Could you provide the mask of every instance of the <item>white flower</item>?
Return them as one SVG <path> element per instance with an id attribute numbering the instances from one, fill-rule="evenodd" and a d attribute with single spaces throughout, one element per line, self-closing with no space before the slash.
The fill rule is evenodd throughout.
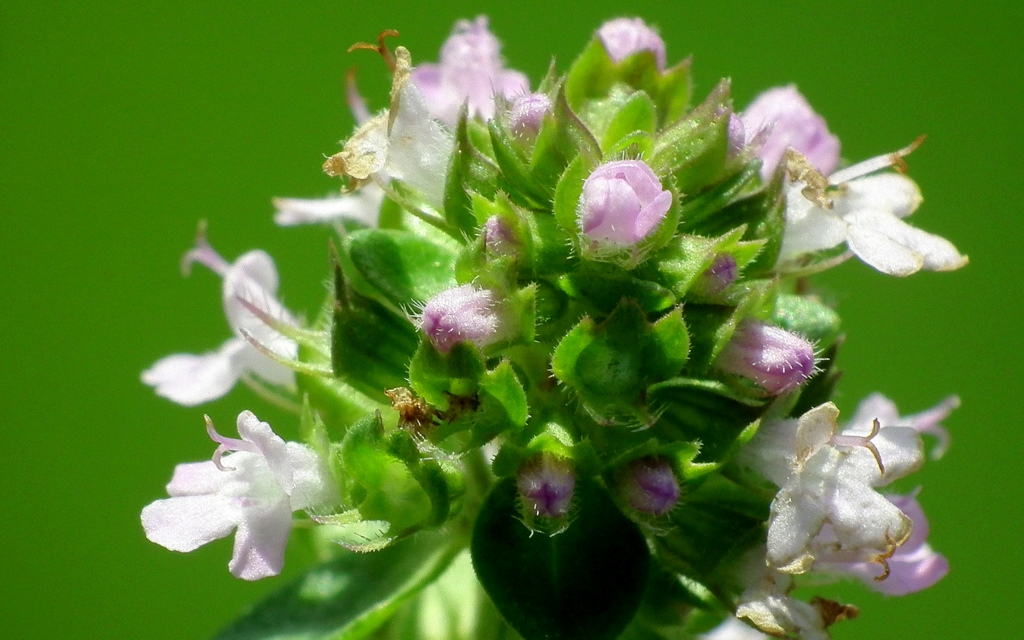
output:
<path id="1" fill-rule="evenodd" d="M 756 630 L 734 617 L 729 617 L 716 627 L 707 633 L 698 636 L 698 640 L 767 640 L 769 637 Z"/>
<path id="2" fill-rule="evenodd" d="M 793 577 L 764 566 L 764 547 L 749 552 L 743 568 L 743 577 L 747 586 L 740 596 L 735 616 L 745 619 L 767 634 L 781 638 L 796 637 L 802 640 L 829 640 L 830 636 L 826 629 L 827 625 L 820 610 L 813 605 L 790 597 L 789 593 L 793 587 Z"/>
<path id="3" fill-rule="evenodd" d="M 838 553 L 851 558 L 882 561 L 910 537 L 912 523 L 910 518 L 875 489 L 916 470 L 924 463 L 923 446 L 919 433 L 911 427 L 882 427 L 876 420 L 867 434 L 858 424 L 840 431 L 837 421 L 839 413 L 834 404 L 827 403 L 811 409 L 797 420 L 776 420 L 765 423 L 741 455 L 741 462 L 752 467 L 780 487 L 771 507 L 767 540 L 767 565 L 783 573 L 799 574 L 810 570 L 818 554 L 826 553 L 831 560 Z M 825 524 L 830 526 L 830 536 L 818 538 Z"/>
<path id="4" fill-rule="evenodd" d="M 241 440 L 221 437 L 206 417 L 208 434 L 219 445 L 211 461 L 178 464 L 167 488 L 170 498 L 155 501 L 143 509 L 141 519 L 147 538 L 173 551 L 188 552 L 214 540 L 225 537 L 237 528 L 234 549 L 229 568 L 233 575 L 248 581 L 279 574 L 284 563 L 284 550 L 290 533 L 293 511 L 326 506 L 338 501 L 337 489 L 320 457 L 306 445 L 284 441 L 273 432 L 270 426 L 247 410 L 238 415 L 237 425 Z"/>
<path id="5" fill-rule="evenodd" d="M 432 117 L 423 94 L 410 79 L 411 57 L 405 48 L 397 47 L 395 55 L 390 109 L 377 115 L 358 128 L 351 138 L 346 142 L 342 151 L 328 159 L 323 168 L 330 175 L 348 175 L 357 182 L 373 180 L 385 188 L 393 177 L 417 190 L 428 204 L 438 209 L 442 207 L 445 182 L 454 145 L 453 134 Z"/>
<path id="6" fill-rule="evenodd" d="M 947 240 L 912 227 L 901 220 L 915 211 L 922 199 L 917 185 L 904 175 L 893 173 L 870 174 L 902 162 L 902 157 L 911 152 L 916 144 L 897 152 L 873 158 L 830 175 L 827 179 L 817 173 L 799 153 L 791 149 L 786 152 L 787 171 L 790 179 L 786 186 L 786 225 L 778 264 L 785 270 L 803 254 L 832 248 L 846 243 L 850 252 L 875 269 L 890 275 L 905 276 L 923 269 L 938 271 L 956 270 L 969 261 Z"/>
<path id="7" fill-rule="evenodd" d="M 183 270 L 187 272 L 192 262 L 201 262 L 223 278 L 222 293 L 224 310 L 230 327 L 235 335 L 216 350 L 202 354 L 176 354 L 163 358 L 141 374 L 142 381 L 155 388 L 157 394 L 184 406 L 194 406 L 224 396 L 244 375 L 252 374 L 269 383 L 277 385 L 291 385 L 295 383 L 294 373 L 256 348 L 243 334 L 284 358 L 294 359 L 297 355 L 297 344 L 273 330 L 246 305 L 256 307 L 266 315 L 295 326 L 298 322 L 275 297 L 279 282 L 273 260 L 265 252 L 257 250 L 246 253 L 230 265 L 200 236 L 195 248 L 188 252 L 183 259 Z"/>
<path id="8" fill-rule="evenodd" d="M 277 211 L 274 218 L 275 223 L 281 226 L 289 226 L 327 222 L 334 220 L 353 220 L 371 227 L 377 227 L 384 193 L 377 184 L 369 183 L 352 192 L 319 199 L 274 198 L 273 203 Z"/>

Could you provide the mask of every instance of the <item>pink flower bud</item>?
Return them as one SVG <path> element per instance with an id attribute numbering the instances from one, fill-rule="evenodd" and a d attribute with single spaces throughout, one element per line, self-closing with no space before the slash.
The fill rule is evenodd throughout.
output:
<path id="1" fill-rule="evenodd" d="M 515 252 L 518 242 L 515 234 L 506 221 L 499 216 L 495 215 L 487 219 L 483 225 L 484 243 L 485 249 L 490 253 L 498 256 L 509 255 Z"/>
<path id="2" fill-rule="evenodd" d="M 659 71 L 664 71 L 666 64 L 666 51 L 664 40 L 640 18 L 617 18 L 604 23 L 598 30 L 597 34 L 612 60 L 616 62 L 620 62 L 631 55 L 641 51 L 650 51 L 654 54 Z"/>
<path id="3" fill-rule="evenodd" d="M 623 497 L 629 506 L 638 511 L 658 516 L 669 512 L 679 501 L 681 490 L 671 465 L 665 460 L 657 457 L 645 457 L 632 462 L 622 477 L 620 488 Z"/>
<path id="4" fill-rule="evenodd" d="M 760 132 L 767 130 L 769 134 L 757 154 L 763 159 L 762 176 L 767 179 L 775 170 L 787 148 L 791 147 L 805 156 L 812 166 L 826 176 L 834 171 L 839 161 L 840 143 L 837 137 L 830 133 L 824 119 L 813 110 L 807 101 L 793 85 L 771 89 L 759 95 L 741 115 L 748 142 Z"/>
<path id="5" fill-rule="evenodd" d="M 599 243 L 625 247 L 634 245 L 648 236 L 665 217 L 672 205 L 672 193 L 662 188 L 661 182 L 648 165 L 638 160 L 624 160 L 606 163 L 594 170 L 584 183 L 577 213 L 581 231 L 589 239 Z"/>
<path id="6" fill-rule="evenodd" d="M 694 286 L 695 292 L 703 296 L 712 297 L 720 294 L 737 279 L 738 271 L 737 264 L 733 255 L 726 253 L 716 255 L 710 267 L 701 274 Z"/>
<path id="7" fill-rule="evenodd" d="M 716 366 L 721 370 L 751 379 L 772 395 L 779 395 L 795 389 L 815 372 L 815 359 L 813 346 L 801 337 L 778 327 L 755 320 L 744 320 L 738 326 L 732 338 L 716 362 Z"/>
<path id="8" fill-rule="evenodd" d="M 490 291 L 478 288 L 472 285 L 463 285 L 442 292 L 427 302 L 419 319 L 419 326 L 438 350 L 447 353 L 457 342 L 470 341 L 481 347 L 494 342 L 498 329 L 499 321 L 494 309 L 493 295 Z"/>
<path id="9" fill-rule="evenodd" d="M 568 462 L 548 454 L 543 454 L 521 466 L 517 476 L 517 486 L 526 508 L 534 515 L 555 518 L 561 517 L 567 514 L 570 507 L 575 485 L 575 473 Z"/>
<path id="10" fill-rule="evenodd" d="M 544 93 L 532 93 L 518 97 L 513 103 L 509 115 L 509 127 L 513 135 L 517 138 L 524 141 L 532 141 L 539 131 L 545 116 L 552 110 L 552 100 Z"/>

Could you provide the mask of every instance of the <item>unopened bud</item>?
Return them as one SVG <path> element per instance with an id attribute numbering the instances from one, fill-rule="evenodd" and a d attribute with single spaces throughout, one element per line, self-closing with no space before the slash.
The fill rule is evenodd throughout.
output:
<path id="1" fill-rule="evenodd" d="M 721 370 L 751 379 L 772 395 L 779 395 L 795 389 L 815 372 L 815 359 L 813 346 L 799 335 L 757 320 L 745 320 L 740 323 L 731 339 L 716 362 L 716 366 Z"/>
<path id="2" fill-rule="evenodd" d="M 485 249 L 489 252 L 498 256 L 509 255 L 513 253 L 518 243 L 515 235 L 507 222 L 499 216 L 495 215 L 487 219 L 483 226 L 484 242 Z"/>
<path id="3" fill-rule="evenodd" d="M 566 515 L 570 508 L 576 480 L 575 473 L 567 461 L 548 454 L 543 454 L 521 466 L 516 478 L 517 486 L 525 506 L 529 513 L 535 516 L 558 518 Z"/>
<path id="4" fill-rule="evenodd" d="M 672 193 L 663 189 L 659 179 L 647 164 L 638 160 L 624 160 L 606 163 L 594 170 L 584 183 L 577 213 L 579 225 L 584 236 L 597 243 L 623 247 L 633 246 L 650 235 L 665 217 L 672 205 Z"/>
<path id="5" fill-rule="evenodd" d="M 532 93 L 518 97 L 513 103 L 509 115 L 509 128 L 515 137 L 525 142 L 531 142 L 536 138 L 545 117 L 552 110 L 552 100 L 544 93 Z"/>
<path id="6" fill-rule="evenodd" d="M 716 255 L 710 267 L 701 274 L 694 286 L 695 292 L 702 296 L 713 297 L 720 294 L 737 279 L 738 271 L 737 264 L 733 255 L 726 253 Z"/>
<path id="7" fill-rule="evenodd" d="M 598 29 L 597 34 L 612 60 L 616 62 L 620 62 L 631 55 L 643 51 L 649 51 L 654 54 L 659 71 L 664 71 L 666 64 L 666 51 L 664 40 L 640 18 L 618 18 L 606 22 Z"/>
<path id="8" fill-rule="evenodd" d="M 681 490 L 672 467 L 667 460 L 656 457 L 644 457 L 632 462 L 621 476 L 620 492 L 626 503 L 633 509 L 640 512 L 659 516 L 668 512 L 679 502 Z"/>
<path id="9" fill-rule="evenodd" d="M 427 302 L 419 319 L 419 326 L 438 350 L 447 353 L 456 343 L 466 341 L 472 342 L 481 347 L 493 342 L 498 330 L 499 320 L 494 310 L 493 294 L 489 291 L 470 285 L 463 285 L 442 292 Z"/>

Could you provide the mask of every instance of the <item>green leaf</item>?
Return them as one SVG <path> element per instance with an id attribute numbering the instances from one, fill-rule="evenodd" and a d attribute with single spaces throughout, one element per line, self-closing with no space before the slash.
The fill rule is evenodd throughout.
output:
<path id="1" fill-rule="evenodd" d="M 686 319 L 694 339 L 688 370 L 702 375 L 708 372 L 713 364 L 732 337 L 740 321 L 748 317 L 763 317 L 770 306 L 769 302 L 774 292 L 775 283 L 771 281 L 745 281 L 743 297 L 733 306 L 705 304 L 689 304 L 686 308 Z"/>
<path id="2" fill-rule="evenodd" d="M 559 286 L 569 296 L 586 302 L 602 313 L 610 313 L 620 302 L 623 298 L 630 298 L 636 301 L 646 313 L 660 313 L 676 305 L 677 299 L 673 293 L 656 282 L 646 279 L 638 278 L 631 273 L 612 265 L 606 263 L 584 262 L 575 270 L 560 278 Z"/>
<path id="3" fill-rule="evenodd" d="M 343 240 L 340 255 L 342 268 L 346 277 L 356 291 L 385 305 L 394 313 L 403 314 L 442 291 L 455 286 L 454 269 L 457 252 L 455 247 L 439 244 L 419 235 L 399 230 L 369 229 L 350 234 Z"/>
<path id="4" fill-rule="evenodd" d="M 617 637 L 628 624 L 638 609 L 646 581 L 649 559 L 646 543 L 638 527 L 622 515 L 601 487 L 590 479 L 580 478 L 576 483 L 574 503 L 577 514 L 566 531 L 556 536 L 534 535 L 518 520 L 517 491 L 514 479 L 508 478 L 497 483 L 487 497 L 475 524 L 471 548 L 474 566 L 481 583 L 502 615 L 527 640 L 610 640 Z"/>
<path id="5" fill-rule="evenodd" d="M 638 131 L 652 136 L 655 132 L 657 118 L 654 104 L 649 96 L 641 91 L 632 94 L 612 118 L 602 138 L 602 148 L 606 150 L 612 148 L 625 137 Z"/>
<path id="6" fill-rule="evenodd" d="M 647 390 L 648 399 L 653 409 L 660 411 L 660 418 L 654 428 L 657 435 L 663 439 L 701 442 L 701 449 L 696 462 L 721 462 L 730 454 L 733 443 L 749 425 L 759 419 L 766 408 L 766 400 L 744 397 L 718 382 L 686 378 L 675 378 L 650 386 Z"/>
<path id="7" fill-rule="evenodd" d="M 547 193 L 553 193 L 556 185 L 565 168 L 578 156 L 586 158 L 593 167 L 601 160 L 601 148 L 591 133 L 570 108 L 566 100 L 564 93 L 560 91 L 553 102 L 552 112 L 546 116 L 537 137 L 531 159 L 531 177 Z"/>
<path id="8" fill-rule="evenodd" d="M 490 398 L 500 408 L 507 426 L 516 427 L 525 427 L 529 414 L 526 394 L 509 361 L 504 360 L 492 370 L 487 372 L 481 381 L 481 404 L 486 403 Z"/>
<path id="9" fill-rule="evenodd" d="M 833 344 L 841 332 L 841 319 L 836 311 L 812 297 L 780 293 L 776 299 L 775 311 L 772 317 L 772 323 L 802 336 L 820 349 L 825 349 Z"/>
<path id="10" fill-rule="evenodd" d="M 682 198 L 679 231 L 686 233 L 699 232 L 710 235 L 704 228 L 714 223 L 709 222 L 724 208 L 738 199 L 755 193 L 761 186 L 758 163 L 749 163 L 739 171 L 712 187 L 694 194 L 687 194 Z"/>
<path id="11" fill-rule="evenodd" d="M 347 552 L 337 559 L 314 568 L 297 580 L 256 605 L 246 614 L 216 636 L 216 640 L 357 640 L 368 637 L 391 617 L 401 606 L 442 573 L 461 548 L 437 536 L 420 536 L 413 539 L 404 540 L 384 550 L 363 554 Z"/>
<path id="12" fill-rule="evenodd" d="M 580 231 L 577 213 L 579 202 L 583 192 L 583 185 L 585 181 L 593 171 L 594 165 L 586 158 L 581 156 L 573 160 L 559 179 L 555 192 L 553 207 L 555 218 L 563 230 L 568 233 L 575 244 Z"/>
<path id="13" fill-rule="evenodd" d="M 536 209 L 547 208 L 551 196 L 531 176 L 525 152 L 498 117 L 488 121 L 492 147 L 499 169 L 498 184 L 514 201 L 523 206 Z"/>
<path id="14" fill-rule="evenodd" d="M 727 132 L 729 117 L 732 112 L 729 91 L 729 80 L 721 80 L 704 102 L 684 118 L 664 131 L 656 140 L 651 166 L 655 173 L 661 175 L 668 173 L 674 176 L 679 192 L 685 194 L 698 192 L 707 185 L 713 184 L 719 180 L 725 167 L 728 150 L 728 136 Z"/>
<path id="15" fill-rule="evenodd" d="M 479 193 L 489 198 L 494 196 L 498 170 L 491 160 L 477 150 L 471 141 L 468 129 L 468 110 L 464 104 L 455 131 L 455 143 L 444 190 L 444 218 L 469 238 L 476 234 L 476 219 L 473 213 L 471 193 Z"/>
<path id="16" fill-rule="evenodd" d="M 481 379 L 486 371 L 483 358 L 478 348 L 469 343 L 459 342 L 447 353 L 440 353 L 428 340 L 424 339 L 409 365 L 409 381 L 414 391 L 430 404 L 444 411 L 449 407 L 448 395 L 459 396 L 471 396 L 477 392 Z"/>

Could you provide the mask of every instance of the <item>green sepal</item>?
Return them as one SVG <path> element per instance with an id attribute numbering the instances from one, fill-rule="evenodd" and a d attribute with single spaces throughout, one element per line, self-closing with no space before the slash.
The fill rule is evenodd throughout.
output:
<path id="1" fill-rule="evenodd" d="M 716 221 L 716 217 L 722 209 L 738 199 L 754 194 L 761 186 L 759 170 L 760 163 L 751 162 L 732 175 L 711 187 L 694 194 L 685 194 L 681 201 L 681 211 L 679 229 L 680 233 L 701 233 L 705 235 L 714 235 L 705 229 L 713 225 L 717 227 L 723 226 Z"/>
<path id="2" fill-rule="evenodd" d="M 464 342 L 456 343 L 448 353 L 441 353 L 424 337 L 409 366 L 409 381 L 416 394 L 438 409 L 443 411 L 449 408 L 449 396 L 467 397 L 476 394 L 486 370 L 483 358 L 478 348 L 470 343 Z"/>
<path id="3" fill-rule="evenodd" d="M 558 223 L 573 241 L 574 246 L 579 244 L 580 225 L 578 219 L 578 210 L 584 183 L 593 171 L 596 165 L 590 159 L 580 155 L 572 161 L 558 180 L 553 205 L 553 213 Z"/>
<path id="4" fill-rule="evenodd" d="M 350 551 L 362 553 L 369 553 L 379 551 L 389 546 L 394 542 L 395 538 L 387 535 L 391 528 L 391 523 L 385 520 L 365 520 L 357 509 L 352 509 L 341 513 L 316 517 L 317 526 L 313 534 L 319 542 L 339 545 Z"/>
<path id="5" fill-rule="evenodd" d="M 608 151 L 629 135 L 638 132 L 653 136 L 656 130 L 657 122 L 656 108 L 652 100 L 645 92 L 634 92 L 621 106 L 610 121 L 607 127 L 603 132 L 601 148 L 605 150 L 605 158 L 609 157 Z"/>
<path id="6" fill-rule="evenodd" d="M 375 300 L 359 293 L 347 282 L 339 262 L 335 262 L 333 321 L 331 325 L 331 363 L 334 374 L 369 396 L 381 399 L 384 390 L 404 385 L 408 363 L 417 348 L 419 339 L 417 332 L 408 318 L 397 314 Z"/>
<path id="7" fill-rule="evenodd" d="M 662 439 L 701 443 L 701 451 L 693 462 L 719 465 L 733 453 L 733 444 L 749 426 L 760 418 L 767 406 L 767 400 L 747 397 L 716 381 L 687 378 L 674 378 L 650 386 L 646 391 L 652 410 L 657 411 L 660 417 L 654 428 L 654 433 Z M 692 466 L 690 478 L 706 473 L 716 467 Z"/>
<path id="8" fill-rule="evenodd" d="M 444 218 L 454 227 L 468 237 L 474 236 L 477 224 L 476 218 L 473 213 L 472 193 L 479 193 L 489 198 L 494 196 L 499 168 L 471 142 L 468 124 L 468 108 L 463 104 L 455 130 L 455 142 L 444 190 Z"/>
<path id="9" fill-rule="evenodd" d="M 636 613 L 645 587 L 649 561 L 647 545 L 638 527 L 622 515 L 602 488 L 592 480 L 581 477 L 576 482 L 573 501 L 575 516 L 567 530 L 555 536 L 534 535 L 518 520 L 517 491 L 514 478 L 500 480 L 487 496 L 475 524 L 471 547 L 473 562 L 479 580 L 504 618 L 527 640 L 611 640 L 619 635 Z"/>
<path id="10" fill-rule="evenodd" d="M 829 348 L 841 334 L 841 318 L 835 310 L 810 296 L 779 293 L 776 298 L 775 307 L 771 322 L 789 331 L 796 333 L 821 349 Z"/>
<path id="11" fill-rule="evenodd" d="M 547 208 L 551 196 L 534 179 L 529 170 L 529 158 L 525 155 L 525 151 L 508 130 L 501 118 L 494 118 L 488 122 L 492 148 L 499 168 L 498 185 L 512 199 L 522 206 L 533 209 Z"/>
<path id="12" fill-rule="evenodd" d="M 434 514 L 434 505 L 431 497 L 414 475 L 406 461 L 388 451 L 389 442 L 385 435 L 380 413 L 365 418 L 348 429 L 342 442 L 340 453 L 345 474 L 354 486 L 348 488 L 349 494 L 346 498 L 346 503 L 355 504 L 364 520 L 382 520 L 390 523 L 389 535 L 399 535 L 412 527 L 429 521 Z"/>
<path id="13" fill-rule="evenodd" d="M 764 317 L 775 289 L 776 283 L 772 281 L 745 281 L 743 285 L 742 296 L 734 306 L 706 304 L 689 304 L 686 308 L 686 318 L 694 337 L 692 350 L 688 370 L 699 375 L 705 375 L 728 343 L 740 322 L 747 317 Z"/>
<path id="14" fill-rule="evenodd" d="M 369 395 L 330 373 L 331 361 L 329 355 L 325 355 L 318 349 L 312 349 L 299 345 L 298 357 L 301 362 L 310 367 L 310 371 L 296 371 L 296 384 L 299 392 L 328 425 L 349 425 L 361 419 L 369 413 L 382 409 L 386 410 L 388 406 L 378 394 Z M 322 369 L 324 373 L 313 373 L 317 369 Z"/>
<path id="15" fill-rule="evenodd" d="M 368 229 L 345 236 L 341 246 L 340 259 L 345 277 L 354 290 L 381 303 L 394 313 L 404 315 L 435 295 L 456 285 L 454 278 L 454 267 L 457 256 L 457 248 L 449 244 L 441 244 L 419 235 L 404 231 L 377 229 Z"/>
<path id="16" fill-rule="evenodd" d="M 560 90 L 553 101 L 552 112 L 545 117 L 537 136 L 530 162 L 531 177 L 546 193 L 553 194 L 560 177 L 567 166 L 578 156 L 586 158 L 593 167 L 600 161 L 602 155 L 600 146 L 591 133 L 570 108 L 566 100 L 564 92 Z"/>
<path id="17" fill-rule="evenodd" d="M 418 536 L 374 553 L 345 553 L 336 559 L 311 569 L 296 581 L 272 594 L 216 636 L 217 640 L 358 640 L 369 637 L 407 602 L 440 575 L 463 547 L 438 536 Z"/>
<path id="18" fill-rule="evenodd" d="M 561 290 L 574 299 L 584 301 L 602 314 L 608 314 L 626 297 L 635 300 L 644 312 L 655 314 L 660 313 L 674 306 L 678 300 L 673 292 L 653 281 L 639 278 L 617 267 L 604 263 L 585 262 L 580 264 L 579 268 L 561 277 L 558 282 Z"/>
<path id="19" fill-rule="evenodd" d="M 657 108 L 659 127 L 672 122 L 684 113 L 690 101 L 691 91 L 690 60 L 685 60 L 662 72 L 658 69 L 656 56 L 651 51 L 640 51 L 617 63 L 612 61 L 600 39 L 595 36 L 569 69 L 565 82 L 565 90 L 572 109 L 583 110 L 587 101 L 604 99 L 617 83 L 623 83 L 650 96 Z"/>
<path id="20" fill-rule="evenodd" d="M 601 325 L 586 317 L 561 340 L 552 357 L 552 370 L 557 378 L 578 395 L 585 408 L 601 422 L 610 422 L 639 420 L 646 422 L 651 419 L 643 404 L 642 392 L 648 384 L 676 375 L 686 362 L 688 335 L 680 312 L 676 310 L 666 316 L 654 327 L 647 321 L 644 313 L 633 300 L 622 301 Z"/>
<path id="21" fill-rule="evenodd" d="M 634 131 L 619 139 L 616 143 L 605 147 L 604 159 L 608 161 L 614 159 L 627 158 L 648 160 L 653 153 L 655 136 L 643 131 Z"/>
<path id="22" fill-rule="evenodd" d="M 552 274 L 560 274 L 570 269 L 577 260 L 572 251 L 574 233 L 565 231 L 553 216 L 541 213 L 525 217 L 529 226 L 531 242 L 525 267 L 534 278 Z M 582 188 L 582 180 L 579 187 Z"/>
<path id="23" fill-rule="evenodd" d="M 735 201 L 720 211 L 712 218 L 708 220 L 707 229 L 709 233 L 719 233 L 744 224 L 746 229 L 742 240 L 761 240 L 764 245 L 757 257 L 748 268 L 749 272 L 756 274 L 769 272 L 775 265 L 781 248 L 785 225 L 785 196 L 783 191 L 781 174 L 777 174 L 765 188 L 758 192 Z"/>
<path id="24" fill-rule="evenodd" d="M 728 152 L 728 123 L 731 112 L 730 89 L 728 80 L 721 80 L 705 101 L 686 116 L 661 133 L 656 140 L 653 156 L 650 165 L 657 175 L 673 175 L 677 189 L 684 194 L 696 193 L 706 186 L 714 183 L 721 179 Z"/>

